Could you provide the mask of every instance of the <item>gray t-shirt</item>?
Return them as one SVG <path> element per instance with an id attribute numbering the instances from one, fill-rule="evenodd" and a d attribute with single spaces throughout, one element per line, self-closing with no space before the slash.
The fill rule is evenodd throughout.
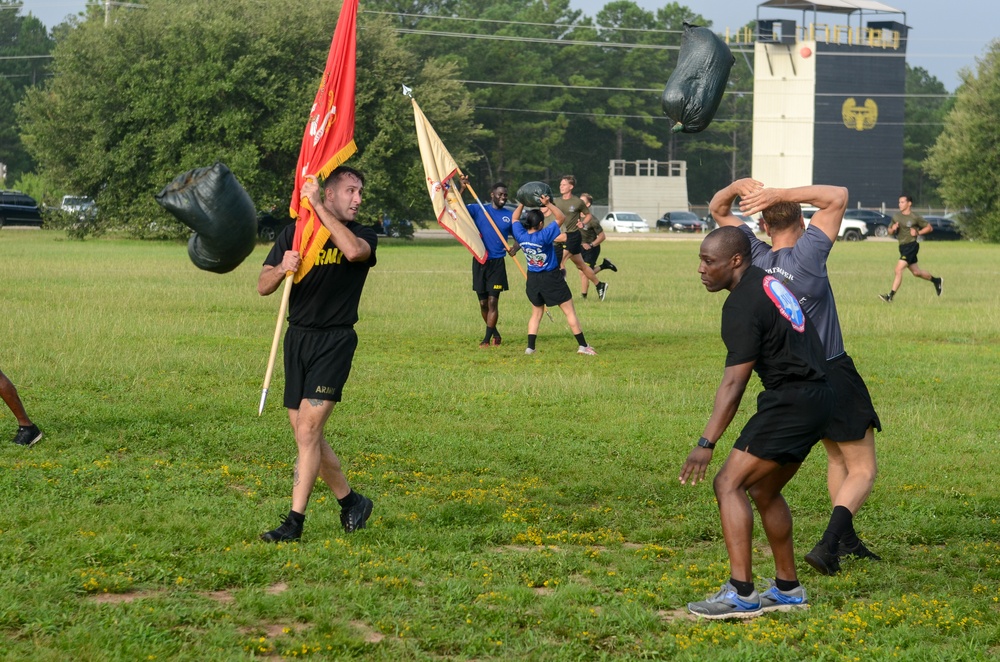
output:
<path id="1" fill-rule="evenodd" d="M 803 309 L 816 328 L 825 350 L 827 361 L 845 353 L 844 344 L 832 288 L 829 281 L 826 263 L 833 244 L 822 231 L 814 227 L 808 227 L 793 247 L 774 251 L 770 245 L 758 239 L 746 225 L 742 223 L 742 229 L 750 239 L 752 251 L 752 263 L 777 278 L 794 293 Z"/>

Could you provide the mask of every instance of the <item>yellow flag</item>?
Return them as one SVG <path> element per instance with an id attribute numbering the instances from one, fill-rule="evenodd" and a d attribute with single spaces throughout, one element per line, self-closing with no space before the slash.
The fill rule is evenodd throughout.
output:
<path id="1" fill-rule="evenodd" d="M 440 139 L 415 100 L 411 98 L 413 106 L 418 142 L 430 197 L 439 224 L 446 229 L 473 254 L 477 261 L 485 263 L 487 255 L 480 233 L 461 197 L 453 179 L 457 175 L 462 174 L 458 166 Z"/>

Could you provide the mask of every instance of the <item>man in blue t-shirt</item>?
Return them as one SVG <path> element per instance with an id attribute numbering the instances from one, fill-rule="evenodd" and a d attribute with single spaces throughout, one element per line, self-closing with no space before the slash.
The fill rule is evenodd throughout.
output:
<path id="1" fill-rule="evenodd" d="M 717 193 L 710 204 L 711 212 L 720 226 L 734 226 L 742 229 L 751 241 L 753 263 L 779 279 L 794 293 L 817 329 L 825 349 L 828 379 L 836 396 L 836 409 L 822 440 L 828 459 L 828 487 L 833 509 L 828 526 L 819 543 L 805 557 L 807 562 L 823 575 L 837 574 L 842 556 L 879 560 L 858 537 L 853 525 L 853 518 L 871 493 L 876 475 L 875 430 L 881 431 L 881 425 L 865 383 L 845 349 L 835 301 L 827 270 L 827 258 L 837 238 L 848 200 L 848 189 L 834 186 L 808 186 L 785 189 L 767 188 L 753 179 L 740 179 Z M 741 197 L 740 209 L 747 214 L 762 212 L 761 226 L 774 245 L 760 241 L 730 210 L 737 196 Z M 800 204 L 811 204 L 818 208 L 806 229 Z"/>
<path id="2" fill-rule="evenodd" d="M 487 261 L 481 265 L 474 257 L 472 264 L 472 287 L 478 298 L 482 317 L 486 325 L 485 335 L 480 344 L 481 348 L 500 345 L 503 339 L 497 329 L 499 294 L 509 288 L 505 260 L 506 255 L 514 256 L 519 248 L 516 242 L 511 245 L 506 244 L 506 238 L 511 237 L 511 212 L 505 207 L 508 197 L 508 189 L 505 183 L 497 182 L 490 189 L 491 204 L 484 206 L 477 202 L 466 206 L 479 231 L 487 252 Z M 462 176 L 460 191 L 464 191 L 468 181 L 468 177 Z"/>

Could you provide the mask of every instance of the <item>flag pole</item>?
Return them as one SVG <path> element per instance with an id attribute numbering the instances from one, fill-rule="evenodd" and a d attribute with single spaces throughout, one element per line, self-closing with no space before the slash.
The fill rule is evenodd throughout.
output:
<path id="1" fill-rule="evenodd" d="M 268 393 L 276 357 L 277 350 L 283 326 L 285 316 L 288 306 L 294 273 L 287 271 L 284 282 L 284 288 L 280 305 L 273 339 L 263 384 L 261 397 L 259 405 L 258 416 L 261 416 L 264 408 Z"/>

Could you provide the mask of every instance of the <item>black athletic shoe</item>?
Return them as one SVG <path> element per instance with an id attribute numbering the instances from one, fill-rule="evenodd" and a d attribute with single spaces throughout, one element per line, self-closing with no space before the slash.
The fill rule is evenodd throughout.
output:
<path id="1" fill-rule="evenodd" d="M 357 493 L 358 499 L 354 506 L 346 508 L 342 508 L 340 517 L 343 528 L 348 533 L 352 533 L 360 529 L 365 528 L 366 523 L 372 512 L 373 508 L 373 501 L 359 493 Z"/>
<path id="2" fill-rule="evenodd" d="M 605 258 L 600 266 L 602 270 L 607 269 L 617 273 L 617 268 L 615 265 Z"/>
<path id="3" fill-rule="evenodd" d="M 601 301 L 605 301 L 606 292 L 609 285 L 605 282 L 599 282 L 596 286 L 597 293 Z"/>
<path id="4" fill-rule="evenodd" d="M 881 557 L 869 550 L 863 542 L 859 540 L 856 546 L 849 548 L 842 542 L 838 545 L 838 555 L 841 557 L 852 556 L 858 559 L 869 559 L 875 561 L 882 561 Z"/>
<path id="5" fill-rule="evenodd" d="M 932 282 L 935 288 L 937 296 L 941 295 L 943 287 L 943 277 L 938 277 L 936 278 L 932 278 Z"/>
<path id="6" fill-rule="evenodd" d="M 42 431 L 35 425 L 33 424 L 29 426 L 20 426 L 12 441 L 15 444 L 27 447 L 31 447 L 43 437 Z"/>
<path id="7" fill-rule="evenodd" d="M 820 541 L 813 549 L 805 555 L 806 562 L 822 575 L 831 576 L 837 574 L 840 570 L 839 558 L 837 554 L 832 552 L 829 546 Z"/>
<path id="8" fill-rule="evenodd" d="M 281 542 L 296 541 L 300 539 L 302 534 L 303 525 L 294 523 L 290 517 L 285 517 L 281 524 L 276 528 L 261 535 L 261 540 L 269 542 Z"/>
<path id="9" fill-rule="evenodd" d="M 880 294 L 879 297 L 881 300 L 887 303 L 891 303 L 892 301 L 892 295 L 890 294 Z"/>

